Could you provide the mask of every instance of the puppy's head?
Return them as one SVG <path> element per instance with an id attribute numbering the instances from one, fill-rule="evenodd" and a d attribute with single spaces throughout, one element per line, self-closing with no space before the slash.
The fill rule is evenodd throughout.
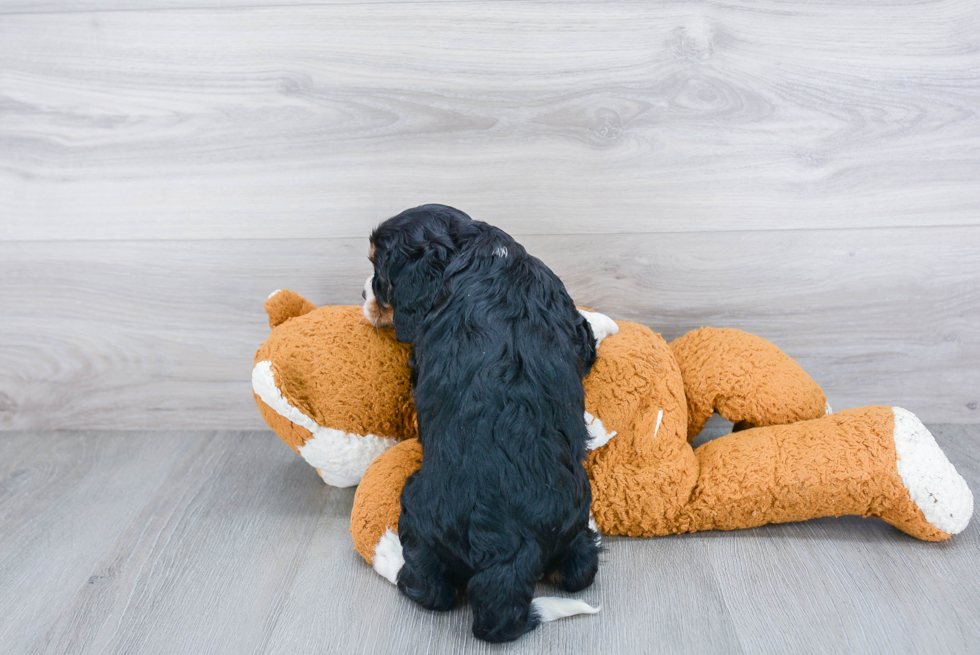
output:
<path id="1" fill-rule="evenodd" d="M 471 220 L 465 213 L 443 205 L 425 205 L 404 212 L 380 224 L 370 235 L 370 259 L 374 267 L 374 273 L 367 281 L 362 295 L 365 299 L 364 314 L 371 323 L 378 327 L 394 327 L 398 341 L 413 343 L 420 322 L 438 300 L 443 287 L 443 277 L 449 263 L 457 255 L 460 235 Z"/>
<path id="2" fill-rule="evenodd" d="M 379 328 L 390 328 L 394 326 L 392 309 L 390 305 L 386 305 L 379 301 L 374 291 L 374 287 L 376 274 L 372 273 L 367 279 L 361 294 L 364 300 L 363 307 L 363 314 L 372 325 Z M 375 250 L 372 246 L 372 251 L 370 256 L 373 260 Z"/>

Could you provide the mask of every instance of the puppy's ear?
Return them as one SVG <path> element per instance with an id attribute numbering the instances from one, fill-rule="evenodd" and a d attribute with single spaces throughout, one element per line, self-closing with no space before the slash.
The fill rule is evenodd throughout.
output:
<path id="1" fill-rule="evenodd" d="M 393 320 L 398 341 L 405 343 L 411 343 L 415 341 L 419 324 L 438 301 L 444 285 L 444 273 L 450 257 L 451 246 L 435 241 L 431 241 L 422 246 L 406 264 L 400 273 L 395 284 L 396 289 L 393 307 Z"/>
<path id="2" fill-rule="evenodd" d="M 581 374 L 583 378 L 588 375 L 597 357 L 596 344 L 596 340 L 590 324 L 579 311 L 574 311 L 573 323 L 574 325 L 573 340 L 581 362 Z"/>

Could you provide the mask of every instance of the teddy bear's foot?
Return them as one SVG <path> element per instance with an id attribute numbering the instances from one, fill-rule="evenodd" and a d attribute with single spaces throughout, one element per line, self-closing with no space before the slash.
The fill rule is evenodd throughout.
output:
<path id="1" fill-rule="evenodd" d="M 603 314 L 583 309 L 578 309 L 579 313 L 584 317 L 589 324 L 596 342 L 596 348 L 598 349 L 599 345 L 605 337 L 616 335 L 619 331 L 619 326 L 614 320 Z"/>
<path id="2" fill-rule="evenodd" d="M 917 511 L 914 516 L 903 516 L 898 512 L 882 514 L 882 518 L 911 534 L 932 540 L 940 540 L 959 533 L 968 525 L 973 513 L 973 496 L 967 484 L 947 458 L 929 431 L 914 414 L 900 407 L 893 407 L 894 417 L 894 441 L 897 458 L 896 469 L 912 502 L 930 526 L 942 534 L 925 536 L 921 536 L 915 524 L 921 522 Z"/>
<path id="3" fill-rule="evenodd" d="M 404 563 L 402 548 L 398 535 L 388 527 L 376 545 L 372 565 L 376 572 L 393 584 L 397 584 L 397 576 Z"/>

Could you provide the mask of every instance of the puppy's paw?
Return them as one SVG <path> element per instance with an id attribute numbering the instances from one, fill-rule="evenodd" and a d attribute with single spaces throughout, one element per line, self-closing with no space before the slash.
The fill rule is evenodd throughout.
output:
<path id="1" fill-rule="evenodd" d="M 603 425 L 601 420 L 586 411 L 584 414 L 584 418 L 589 437 L 586 445 L 588 450 L 594 450 L 606 444 L 618 432 L 614 431 L 607 431 Z"/>
<path id="2" fill-rule="evenodd" d="M 599 345 L 604 338 L 617 334 L 620 328 L 614 320 L 603 314 L 581 309 L 577 309 L 580 313 L 589 323 L 596 341 L 596 348 L 598 349 Z"/>

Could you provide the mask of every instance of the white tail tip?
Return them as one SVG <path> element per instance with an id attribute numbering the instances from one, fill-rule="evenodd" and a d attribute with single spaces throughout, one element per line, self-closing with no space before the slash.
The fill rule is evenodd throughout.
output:
<path id="1" fill-rule="evenodd" d="M 563 618 L 581 614 L 597 614 L 602 607 L 594 607 L 578 599 L 555 597 L 540 597 L 532 600 L 531 606 L 539 616 L 541 622 L 549 622 Z"/>

